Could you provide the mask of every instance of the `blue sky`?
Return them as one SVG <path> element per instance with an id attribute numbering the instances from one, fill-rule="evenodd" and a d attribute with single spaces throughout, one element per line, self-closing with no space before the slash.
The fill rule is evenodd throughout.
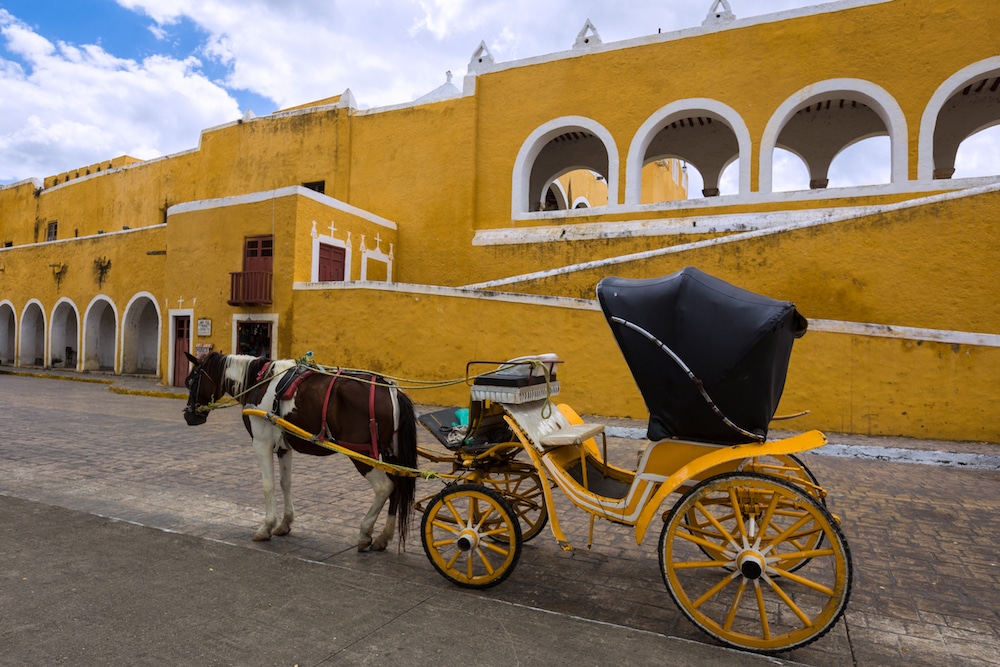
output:
<path id="1" fill-rule="evenodd" d="M 591 20 L 605 43 L 700 26 L 715 0 L 630 0 L 627 4 L 605 0 L 0 0 L 0 184 L 48 176 L 126 154 L 145 160 L 197 147 L 202 129 L 234 121 L 249 109 L 260 115 L 351 90 L 361 109 L 410 102 L 445 83 L 445 71 L 452 71 L 459 86 L 472 54 L 483 40 L 498 63 L 568 50 L 587 19 Z M 888 155 L 888 142 L 859 143 L 845 174 L 866 183 L 888 182 L 888 165 L 873 156 Z M 727 0 L 738 18 L 822 4 L 819 0 Z M 1000 131 L 990 145 L 993 154 L 1000 154 Z M 775 172 L 776 190 L 781 188 L 780 165 Z M 873 163 L 878 173 L 864 172 Z"/>

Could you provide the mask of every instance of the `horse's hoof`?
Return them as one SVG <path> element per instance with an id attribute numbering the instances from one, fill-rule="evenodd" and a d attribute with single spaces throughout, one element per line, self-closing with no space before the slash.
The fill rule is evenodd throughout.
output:
<path id="1" fill-rule="evenodd" d="M 273 530 L 271 534 L 277 536 L 283 536 L 289 534 L 291 529 L 290 525 L 281 524 Z"/>
<path id="2" fill-rule="evenodd" d="M 372 542 L 369 538 L 368 540 L 362 540 L 357 543 L 357 548 L 358 552 L 362 552 L 372 544 Z"/>
<path id="3" fill-rule="evenodd" d="M 257 542 L 270 540 L 271 533 L 267 532 L 256 532 L 253 537 L 253 541 Z"/>
<path id="4" fill-rule="evenodd" d="M 388 546 L 387 542 L 384 542 L 381 540 L 376 539 L 371 545 L 370 550 L 378 552 L 384 551 Z"/>

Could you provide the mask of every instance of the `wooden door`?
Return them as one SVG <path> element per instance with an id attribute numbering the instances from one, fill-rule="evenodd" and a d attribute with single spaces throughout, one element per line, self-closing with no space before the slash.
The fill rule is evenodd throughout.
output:
<path id="1" fill-rule="evenodd" d="M 273 236 L 246 237 L 243 267 L 243 272 L 265 272 L 269 273 L 272 271 L 273 257 Z"/>
<path id="2" fill-rule="evenodd" d="M 187 316 L 176 316 L 174 320 L 174 359 L 172 381 L 172 386 L 184 386 L 184 382 L 190 370 L 190 363 L 184 354 L 190 350 L 191 338 L 191 318 Z"/>

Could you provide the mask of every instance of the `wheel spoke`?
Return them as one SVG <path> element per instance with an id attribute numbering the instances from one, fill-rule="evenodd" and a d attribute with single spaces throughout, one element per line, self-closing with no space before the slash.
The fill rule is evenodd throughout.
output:
<path id="1" fill-rule="evenodd" d="M 728 631 L 731 630 L 733 622 L 738 611 L 746 589 L 746 580 L 741 580 L 739 584 L 728 614 L 722 628 Z"/>
<path id="2" fill-rule="evenodd" d="M 760 585 L 760 579 L 753 581 L 758 608 L 761 627 L 761 637 L 766 640 L 771 638 L 771 632 L 762 589 Z"/>
<path id="3" fill-rule="evenodd" d="M 719 581 L 719 582 L 698 599 L 691 604 L 696 609 L 715 596 L 736 579 L 738 573 L 734 572 L 728 576 Z"/>
<path id="4" fill-rule="evenodd" d="M 771 588 L 792 611 L 803 622 L 804 626 L 809 627 L 813 625 L 812 620 L 801 610 L 784 590 L 771 577 L 766 577 L 765 579 Z"/>

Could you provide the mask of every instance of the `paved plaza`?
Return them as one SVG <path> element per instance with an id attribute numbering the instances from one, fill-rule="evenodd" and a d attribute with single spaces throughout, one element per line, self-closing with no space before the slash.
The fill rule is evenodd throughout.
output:
<path id="1" fill-rule="evenodd" d="M 249 539 L 262 517 L 260 475 L 237 409 L 214 411 L 205 426 L 186 426 L 177 392 L 141 378 L 115 378 L 113 385 L 0 372 L 0 508 L 5 518 L 0 524 L 0 664 L 404 665 L 628 664 L 874 666 L 1000 665 L 1000 471 L 993 467 L 1000 445 L 831 437 L 838 455 L 806 454 L 802 457 L 830 494 L 828 505 L 841 519 L 854 561 L 854 588 L 845 616 L 827 636 L 804 648 L 771 659 L 719 648 L 684 617 L 668 596 L 657 564 L 655 527 L 638 547 L 630 529 L 599 521 L 592 550 L 586 550 L 588 518 L 556 495 L 561 522 L 577 550 L 563 553 L 547 530 L 524 547 L 517 569 L 503 584 L 483 592 L 461 590 L 437 574 L 423 553 L 415 525 L 405 552 L 357 553 L 355 546 L 360 519 L 372 499 L 368 485 L 342 457 L 295 457 L 294 486 L 297 517 L 291 535 L 258 544 Z M 621 464 L 634 460 L 640 441 L 612 438 L 610 459 Z M 846 456 L 851 447 L 895 453 L 884 460 Z M 920 450 L 922 464 L 901 460 L 896 450 Z M 431 494 L 442 486 L 440 481 L 419 481 L 418 493 Z M 421 443 L 431 447 L 434 439 L 421 429 Z"/>

